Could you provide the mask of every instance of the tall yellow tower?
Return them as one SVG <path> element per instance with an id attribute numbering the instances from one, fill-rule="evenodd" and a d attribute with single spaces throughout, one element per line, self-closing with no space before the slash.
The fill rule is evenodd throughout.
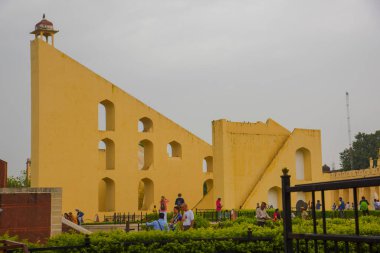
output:
<path id="1" fill-rule="evenodd" d="M 45 36 L 45 40 L 48 44 L 49 42 L 49 37 L 51 37 L 51 45 L 54 46 L 54 34 L 58 32 L 58 30 L 54 30 L 53 23 L 49 21 L 45 18 L 45 14 L 43 14 L 43 19 L 35 25 L 35 30 L 30 33 L 33 34 L 34 34 L 36 39 L 43 39 Z"/>

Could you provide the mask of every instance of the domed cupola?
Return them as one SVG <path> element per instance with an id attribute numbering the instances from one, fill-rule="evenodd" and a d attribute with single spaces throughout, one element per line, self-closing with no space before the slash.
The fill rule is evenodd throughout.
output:
<path id="1" fill-rule="evenodd" d="M 35 30 L 30 34 L 34 34 L 36 39 L 41 39 L 45 38 L 45 40 L 48 44 L 49 43 L 49 39 L 47 38 L 51 37 L 51 43 L 54 47 L 54 34 L 58 32 L 58 30 L 54 30 L 54 28 L 53 23 L 48 20 L 45 18 L 45 14 L 43 14 L 43 19 L 35 25 Z"/>

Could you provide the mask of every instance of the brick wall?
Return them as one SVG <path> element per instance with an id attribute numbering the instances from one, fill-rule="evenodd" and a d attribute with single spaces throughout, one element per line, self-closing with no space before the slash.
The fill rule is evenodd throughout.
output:
<path id="1" fill-rule="evenodd" d="M 61 220 L 61 189 L 53 188 L 2 188 L 0 191 L 0 206 L 3 210 L 0 214 L 0 234 L 8 233 L 11 235 L 17 235 L 21 238 L 34 242 L 39 241 L 43 242 L 52 235 L 60 233 L 62 229 Z"/>

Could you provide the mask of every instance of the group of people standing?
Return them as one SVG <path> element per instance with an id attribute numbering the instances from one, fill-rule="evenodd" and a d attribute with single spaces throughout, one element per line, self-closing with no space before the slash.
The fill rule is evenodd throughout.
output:
<path id="1" fill-rule="evenodd" d="M 146 225 L 153 228 L 155 230 L 167 231 L 170 230 L 175 230 L 177 227 L 186 231 L 193 227 L 194 227 L 194 218 L 195 220 L 194 214 L 192 210 L 188 208 L 188 207 L 180 192 L 175 202 L 175 205 L 173 209 L 173 216 L 168 224 L 167 220 L 167 216 L 168 206 L 169 200 L 162 196 L 160 202 L 159 219 L 152 222 L 147 222 Z M 157 213 L 156 205 L 152 212 Z"/>
<path id="2" fill-rule="evenodd" d="M 82 225 L 84 221 L 83 216 L 84 218 L 84 213 L 78 209 L 75 209 L 76 213 L 76 214 L 71 213 L 73 212 L 65 213 L 64 214 L 64 218 L 78 225 Z"/>
<path id="3" fill-rule="evenodd" d="M 349 202 L 345 203 L 342 197 L 339 197 L 338 204 L 337 206 L 334 201 L 332 208 L 333 211 L 339 211 L 340 216 L 343 217 L 344 217 L 344 211 L 347 210 L 352 210 L 355 208 L 353 203 L 350 204 Z M 359 203 L 359 210 L 361 210 L 364 216 L 365 215 L 369 215 L 369 205 L 370 205 L 367 199 L 363 196 L 362 197 Z M 380 209 L 380 203 L 376 204 L 376 200 L 374 201 L 375 210 L 377 210 L 376 207 L 378 204 Z"/>

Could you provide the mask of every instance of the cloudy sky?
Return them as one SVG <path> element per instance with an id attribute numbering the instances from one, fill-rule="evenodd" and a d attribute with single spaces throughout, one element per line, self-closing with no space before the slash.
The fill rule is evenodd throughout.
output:
<path id="1" fill-rule="evenodd" d="M 30 66 L 29 41 L 34 37 L 29 34 L 44 13 L 60 31 L 56 38 L 56 47 L 131 94 L 207 141 L 212 143 L 211 120 L 224 118 L 234 121 L 264 121 L 270 117 L 291 130 L 297 128 L 322 129 L 323 163 L 339 165 L 339 152 L 348 146 L 345 99 L 345 91 L 350 92 L 352 132 L 372 132 L 380 128 L 380 0 L 240 0 L 233 1 L 195 0 L 147 1 L 143 0 L 127 1 L 36 1 L 0 0 L 0 158 L 9 162 L 9 173 L 14 175 L 24 168 L 26 158 L 30 156 Z"/>

